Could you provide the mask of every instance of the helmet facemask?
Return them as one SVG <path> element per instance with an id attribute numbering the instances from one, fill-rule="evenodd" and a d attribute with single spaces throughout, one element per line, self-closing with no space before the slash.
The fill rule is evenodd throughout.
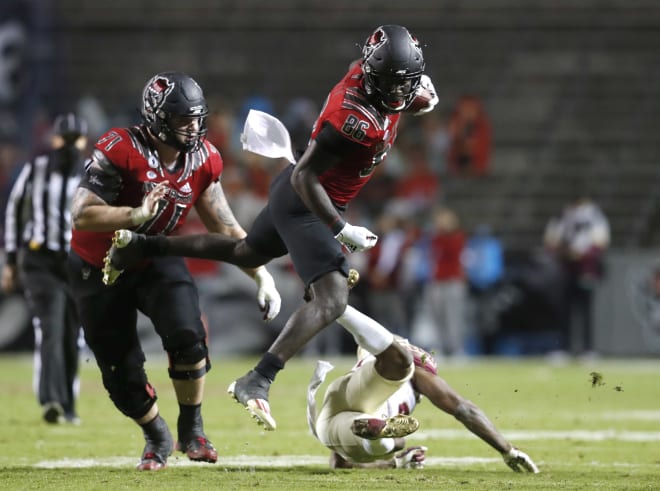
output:
<path id="1" fill-rule="evenodd" d="M 199 149 L 207 132 L 206 118 L 208 111 L 203 114 L 197 115 L 170 115 L 164 114 L 158 116 L 160 133 L 156 135 L 163 142 L 184 152 L 193 152 Z M 197 124 L 192 125 L 193 121 Z"/>
<path id="2" fill-rule="evenodd" d="M 416 91 L 420 83 L 421 74 L 398 76 L 382 75 L 375 73 L 368 73 L 366 76 L 367 80 L 366 84 L 369 88 L 372 94 L 376 95 L 383 108 L 390 112 L 399 112 L 405 109 L 415 96 Z"/>

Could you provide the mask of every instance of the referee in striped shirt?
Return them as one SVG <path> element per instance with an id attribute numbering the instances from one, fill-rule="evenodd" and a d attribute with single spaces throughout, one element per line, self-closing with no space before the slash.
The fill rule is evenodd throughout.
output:
<path id="1" fill-rule="evenodd" d="M 79 423 L 75 407 L 78 390 L 78 361 L 80 341 L 80 326 L 74 303 L 69 293 L 66 269 L 66 261 L 71 235 L 70 203 L 83 171 L 83 154 L 87 145 L 87 124 L 83 119 L 72 113 L 58 115 L 54 121 L 51 150 L 26 163 L 18 176 L 9 196 L 5 218 L 5 242 L 6 262 L 2 271 L 2 289 L 8 293 L 16 290 L 21 284 L 32 319 L 35 335 L 34 389 L 41 407 L 44 420 L 49 423 Z"/>

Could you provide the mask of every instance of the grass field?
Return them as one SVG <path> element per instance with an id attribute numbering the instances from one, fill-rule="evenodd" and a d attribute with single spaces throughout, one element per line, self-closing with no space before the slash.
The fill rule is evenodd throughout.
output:
<path id="1" fill-rule="evenodd" d="M 167 470 L 150 474 L 134 470 L 144 443 L 139 429 L 113 407 L 101 385 L 99 373 L 93 360 L 83 359 L 81 371 L 80 426 L 50 426 L 42 422 L 31 388 L 32 366 L 29 356 L 0 356 L 0 445 L 0 489 L 33 489 L 287 489 L 436 489 L 487 490 L 596 489 L 605 490 L 660 489 L 660 360 L 600 360 L 587 364 L 551 365 L 540 359 L 479 360 L 460 365 L 441 366 L 441 373 L 452 386 L 481 406 L 506 437 L 533 457 L 542 472 L 537 475 L 512 473 L 503 463 L 498 454 L 454 420 L 424 402 L 415 413 L 421 423 L 420 430 L 409 438 L 410 443 L 428 446 L 427 466 L 420 470 L 328 470 L 326 450 L 309 434 L 305 419 L 306 388 L 315 360 L 301 358 L 290 362 L 271 389 L 271 406 L 279 426 L 276 432 L 262 432 L 239 404 L 233 403 L 225 391 L 228 384 L 254 364 L 255 359 L 216 359 L 207 380 L 204 419 L 207 433 L 221 455 L 216 465 L 189 462 L 179 454 L 171 456 Z M 152 359 L 146 367 L 159 392 L 160 411 L 174 430 L 176 426 L 176 406 L 163 359 Z M 340 374 L 352 364 L 350 359 L 334 359 L 337 368 L 329 377 Z M 603 374 L 601 385 L 592 385 L 591 371 Z"/>

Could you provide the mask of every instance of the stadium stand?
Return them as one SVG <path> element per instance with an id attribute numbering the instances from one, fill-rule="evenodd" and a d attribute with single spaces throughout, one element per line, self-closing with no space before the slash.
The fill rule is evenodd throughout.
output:
<path id="1" fill-rule="evenodd" d="M 429 68 L 446 108 L 463 93 L 478 94 L 484 102 L 493 125 L 494 145 L 490 176 L 443 183 L 444 197 L 463 218 L 467 229 L 479 222 L 489 222 L 508 248 L 523 249 L 539 245 L 546 220 L 580 187 L 587 190 L 611 219 L 614 247 L 644 247 L 660 241 L 660 175 L 655 169 L 660 149 L 656 123 L 660 116 L 660 85 L 656 83 L 660 69 L 660 10 L 654 0 L 586 2 L 503 0 L 435 3 L 419 0 L 398 4 L 336 0 L 329 9 L 321 2 L 234 2 L 221 8 L 212 0 L 154 5 L 123 0 L 93 5 L 83 0 L 62 0 L 55 4 L 58 65 L 73 68 L 60 71 L 57 100 L 69 101 L 81 94 L 96 93 L 106 107 L 131 110 L 135 103 L 131 98 L 147 73 L 171 67 L 191 72 L 207 86 L 236 100 L 257 93 L 268 95 L 279 108 L 295 95 L 320 100 L 350 58 L 360 54 L 356 45 L 374 25 L 395 21 L 411 27 L 425 43 Z M 257 4 L 261 4 L 260 16 L 253 15 Z M 109 39 L 114 52 L 107 53 Z"/>

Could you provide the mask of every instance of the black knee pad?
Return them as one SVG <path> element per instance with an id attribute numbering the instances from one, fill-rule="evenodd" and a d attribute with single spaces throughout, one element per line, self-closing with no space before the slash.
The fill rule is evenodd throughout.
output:
<path id="1" fill-rule="evenodd" d="M 116 407 L 125 415 L 134 419 L 138 419 L 145 415 L 157 401 L 156 391 L 147 380 L 147 376 L 142 365 L 136 366 L 125 366 L 101 367 L 102 378 L 104 386 L 108 392 L 111 399 Z"/>
<path id="2" fill-rule="evenodd" d="M 198 379 L 204 376 L 211 368 L 211 364 L 208 355 L 208 349 L 204 341 L 200 341 L 192 346 L 178 351 L 169 352 L 169 363 L 170 361 L 169 374 L 170 378 L 180 380 L 189 380 Z M 206 361 L 205 366 L 195 370 L 179 370 L 175 369 L 175 365 L 191 365 L 196 364 L 202 360 Z"/>

